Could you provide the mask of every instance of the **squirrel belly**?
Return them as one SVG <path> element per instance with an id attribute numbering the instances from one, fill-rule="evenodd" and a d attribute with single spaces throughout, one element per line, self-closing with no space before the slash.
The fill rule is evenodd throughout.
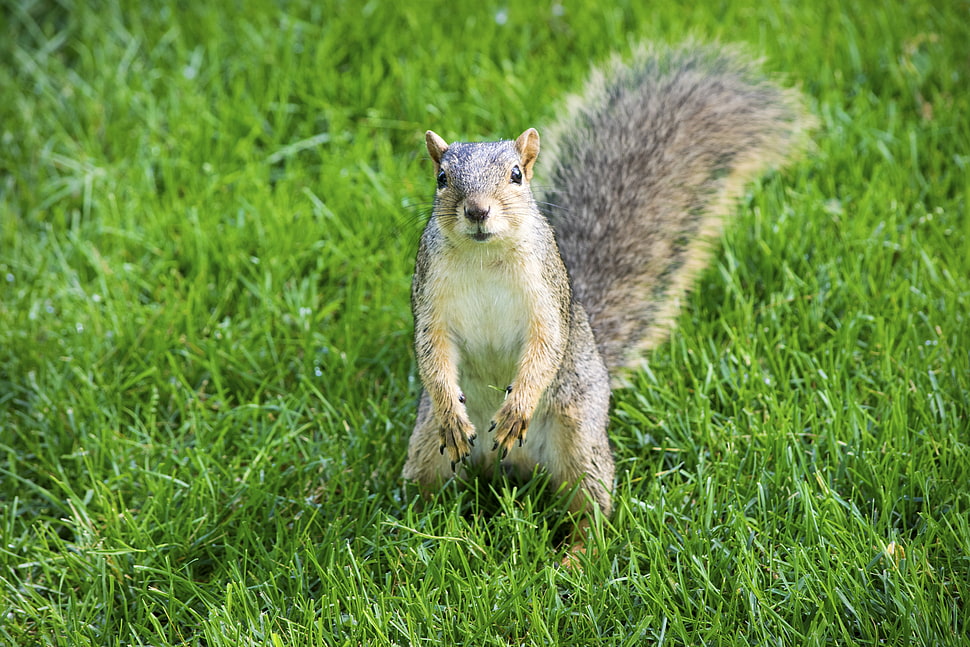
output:
<path id="1" fill-rule="evenodd" d="M 421 237 L 411 291 L 418 370 L 423 385 L 403 475 L 428 491 L 469 465 L 501 467 L 527 477 L 538 466 L 548 473 L 554 486 L 579 488 L 568 505 L 570 512 L 611 511 L 614 464 L 607 435 L 610 391 L 665 334 L 685 292 L 709 256 L 709 241 L 720 232 L 748 181 L 792 158 L 814 120 L 804 112 L 798 93 L 775 86 L 749 61 L 729 48 L 689 46 L 667 50 L 638 49 L 628 63 L 617 59 L 593 73 L 583 92 L 570 100 L 549 132 L 547 214 L 539 209 L 532 192 L 533 168 L 539 153 L 539 132 L 530 128 L 514 141 L 450 144 L 429 130 L 425 137 L 437 184 L 432 215 Z"/>
<path id="2" fill-rule="evenodd" d="M 530 321 L 539 315 L 529 295 L 528 286 L 521 284 L 524 277 L 535 276 L 534 259 L 511 252 L 495 241 L 476 244 L 454 254 L 437 274 L 435 306 L 447 314 L 449 331 L 457 353 L 458 381 L 465 399 L 466 410 L 476 430 L 488 430 L 492 416 L 506 398 L 506 389 L 513 383 L 519 359 L 523 353 Z M 472 453 L 474 460 L 482 459 L 484 443 L 479 443 Z"/>

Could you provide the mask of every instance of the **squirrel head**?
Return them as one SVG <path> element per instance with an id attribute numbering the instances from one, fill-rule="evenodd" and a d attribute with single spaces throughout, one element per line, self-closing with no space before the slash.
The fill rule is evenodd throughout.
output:
<path id="1" fill-rule="evenodd" d="M 529 185 L 533 175 L 533 167 L 539 151 L 539 134 L 534 128 L 529 128 L 513 141 L 470 143 L 457 142 L 449 144 L 433 131 L 426 131 L 427 149 L 434 163 L 437 186 L 435 197 L 434 216 L 439 221 L 446 236 L 485 242 L 514 231 L 534 212 L 534 202 Z"/>

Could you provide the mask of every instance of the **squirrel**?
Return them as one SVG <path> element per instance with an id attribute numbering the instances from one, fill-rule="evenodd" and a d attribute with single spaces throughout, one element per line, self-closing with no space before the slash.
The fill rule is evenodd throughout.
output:
<path id="1" fill-rule="evenodd" d="M 796 156 L 813 121 L 797 92 L 772 83 L 751 60 L 730 47 L 688 45 L 664 49 L 639 46 L 627 62 L 618 56 L 592 73 L 582 93 L 568 99 L 558 121 L 549 128 L 544 152 L 549 187 L 537 202 L 531 187 L 540 145 L 539 133 L 531 127 L 513 141 L 450 144 L 429 129 L 425 137 L 437 184 L 432 213 L 420 239 L 411 292 L 415 349 L 422 390 L 403 475 L 427 493 L 454 475 L 469 475 L 469 468 L 529 478 L 537 467 L 547 473 L 554 487 L 576 488 L 567 508 L 576 520 L 573 547 L 581 552 L 593 505 L 607 518 L 611 513 L 615 463 L 607 433 L 611 388 L 625 385 L 625 377 L 643 363 L 646 352 L 665 338 L 683 296 L 710 255 L 710 242 L 722 229 L 747 183 Z"/>

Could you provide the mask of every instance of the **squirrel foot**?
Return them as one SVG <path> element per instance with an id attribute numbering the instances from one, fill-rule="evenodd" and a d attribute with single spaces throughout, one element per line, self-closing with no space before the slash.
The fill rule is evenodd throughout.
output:
<path id="1" fill-rule="evenodd" d="M 504 459 L 508 452 L 518 440 L 520 448 L 525 441 L 529 418 L 516 408 L 508 406 L 509 402 L 500 409 L 492 423 L 490 430 L 496 432 L 495 441 L 492 448 L 493 452 L 502 447 L 502 458 Z"/>
<path id="2" fill-rule="evenodd" d="M 451 463 L 452 471 L 455 471 L 455 466 L 470 456 L 472 447 L 477 436 L 473 426 L 467 418 L 457 416 L 448 424 L 443 424 L 439 430 L 440 440 L 439 452 L 444 456 L 446 449 Z"/>

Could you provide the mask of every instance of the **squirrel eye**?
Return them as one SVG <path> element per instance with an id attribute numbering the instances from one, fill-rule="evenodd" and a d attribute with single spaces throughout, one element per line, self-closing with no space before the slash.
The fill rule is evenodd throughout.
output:
<path id="1" fill-rule="evenodd" d="M 447 176 L 444 170 L 440 170 L 437 176 L 437 187 L 440 189 L 447 187 Z"/>
<path id="2" fill-rule="evenodd" d="M 512 168 L 510 176 L 510 182 L 516 184 L 522 184 L 522 173 L 518 165 L 517 165 Z"/>

